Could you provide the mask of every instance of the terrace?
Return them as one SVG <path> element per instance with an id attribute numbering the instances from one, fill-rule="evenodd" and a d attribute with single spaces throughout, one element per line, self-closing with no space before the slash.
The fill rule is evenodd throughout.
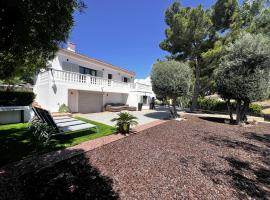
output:
<path id="1" fill-rule="evenodd" d="M 140 83 L 123 82 L 111 79 L 107 79 L 100 77 L 88 75 L 72 72 L 60 70 L 50 69 L 50 70 L 39 73 L 37 80 L 37 85 L 50 84 L 65 84 L 70 89 L 75 89 L 95 91 L 110 92 L 124 93 L 128 93 L 131 91 L 136 91 L 151 92 L 152 90 L 151 86 L 149 85 L 144 84 Z"/>

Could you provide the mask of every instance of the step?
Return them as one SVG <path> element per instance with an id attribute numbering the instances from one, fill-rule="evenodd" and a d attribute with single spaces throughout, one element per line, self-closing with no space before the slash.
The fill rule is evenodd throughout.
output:
<path id="1" fill-rule="evenodd" d="M 54 120 L 56 124 L 66 122 L 75 121 L 79 121 L 73 118 L 69 118 L 59 119 L 55 119 L 54 117 Z"/>
<path id="2" fill-rule="evenodd" d="M 72 126 L 76 125 L 87 124 L 85 122 L 77 120 L 72 121 L 68 122 L 57 123 L 57 126 L 60 127 Z"/>
<path id="3" fill-rule="evenodd" d="M 62 127 L 59 129 L 65 132 L 72 131 L 74 131 L 88 129 L 96 127 L 95 125 L 89 124 L 81 124 L 79 125 L 70 126 Z"/>
<path id="4" fill-rule="evenodd" d="M 73 119 L 73 118 L 66 116 L 62 116 L 60 117 L 53 117 L 54 120 L 69 119 Z"/>
<path id="5" fill-rule="evenodd" d="M 50 114 L 54 117 L 60 117 L 65 116 L 70 117 L 73 115 L 70 113 L 61 113 L 57 112 L 53 112 Z"/>

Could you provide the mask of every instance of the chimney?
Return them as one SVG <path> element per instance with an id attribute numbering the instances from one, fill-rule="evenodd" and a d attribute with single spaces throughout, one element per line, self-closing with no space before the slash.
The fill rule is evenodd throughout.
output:
<path id="1" fill-rule="evenodd" d="M 76 48 L 76 47 L 75 43 L 69 42 L 67 44 L 67 50 L 69 50 L 73 52 L 75 52 Z"/>

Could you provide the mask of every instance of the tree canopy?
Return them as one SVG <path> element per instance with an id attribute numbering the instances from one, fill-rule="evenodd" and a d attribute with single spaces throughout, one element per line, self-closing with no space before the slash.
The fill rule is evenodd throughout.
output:
<path id="1" fill-rule="evenodd" d="M 155 94 L 160 97 L 173 100 L 173 108 L 174 108 L 173 112 L 171 112 L 174 117 L 178 116 L 177 115 L 175 107 L 175 105 L 177 97 L 184 97 L 188 95 L 190 91 L 190 89 L 192 82 L 192 72 L 188 64 L 187 63 L 179 62 L 171 60 L 172 61 L 157 61 L 153 66 L 151 73 L 151 77 L 152 87 Z"/>
<path id="2" fill-rule="evenodd" d="M 1 30 L 0 41 L 0 79 L 4 80 L 9 79 L 26 72 L 29 74 L 39 68 L 44 67 L 48 59 L 52 58 L 60 45 L 67 40 L 72 26 L 73 26 L 73 14 L 75 10 L 82 10 L 85 6 L 81 0 L 57 0 L 59 1 L 49 0 L 45 1 L 41 0 L 2 0 L 0 3 L 1 10 L 0 15 L 0 26 Z"/>
<path id="3" fill-rule="evenodd" d="M 165 11 L 165 21 L 168 27 L 165 31 L 166 39 L 160 43 L 160 48 L 167 51 L 171 53 L 172 57 L 177 60 L 184 61 L 189 60 L 191 65 L 195 70 L 195 83 L 192 101 L 192 108 L 196 108 L 197 100 L 200 92 L 201 86 L 200 82 L 201 74 L 201 70 L 203 66 L 203 62 L 201 54 L 206 51 L 213 46 L 215 39 L 215 33 L 213 30 L 213 25 L 211 19 L 211 12 L 208 10 L 204 10 L 201 5 L 195 8 L 186 7 L 184 8 L 181 7 L 179 2 L 175 2 Z"/>
<path id="4" fill-rule="evenodd" d="M 217 79 L 216 81 L 218 93 L 225 99 L 229 100 L 232 99 L 236 100 L 238 108 L 237 117 L 237 122 L 243 121 L 246 119 L 245 112 L 250 102 L 261 100 L 267 97 L 267 92 L 269 88 L 270 72 L 270 42 L 269 38 L 262 35 L 254 35 L 249 33 L 245 33 L 240 35 L 239 39 L 234 42 L 227 45 L 225 49 L 225 54 L 222 58 L 222 61 L 218 69 L 217 74 Z"/>
<path id="5" fill-rule="evenodd" d="M 235 19 L 233 19 L 237 16 L 238 8 L 238 4 L 237 0 L 217 0 L 213 7 L 212 21 L 214 26 L 217 31 L 225 31 L 225 30 L 230 28 L 231 24 L 233 23 Z"/>

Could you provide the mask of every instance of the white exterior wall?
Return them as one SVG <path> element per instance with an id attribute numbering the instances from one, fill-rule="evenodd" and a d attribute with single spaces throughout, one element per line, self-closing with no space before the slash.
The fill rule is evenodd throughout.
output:
<path id="1" fill-rule="evenodd" d="M 109 103 L 119 103 L 126 104 L 127 102 L 127 100 L 128 94 L 114 93 L 105 93 L 103 96 L 103 104 L 105 105 Z"/>
<path id="2" fill-rule="evenodd" d="M 142 100 L 142 96 L 148 96 L 148 101 L 143 107 L 143 109 L 148 109 L 151 98 L 155 96 L 151 90 L 151 85 L 149 77 L 144 83 L 137 79 L 134 85 L 134 74 L 125 70 L 120 69 L 105 63 L 91 59 L 85 58 L 78 54 L 64 50 L 60 50 L 55 58 L 49 63 L 51 68 L 54 69 L 39 74 L 33 91 L 36 93 L 36 101 L 44 108 L 52 112 L 57 112 L 61 104 L 64 104 L 68 106 L 72 112 L 79 112 L 80 91 L 88 91 L 94 93 L 101 94 L 103 102 L 102 101 L 103 106 L 109 103 L 118 103 L 127 104 L 131 106 L 137 107 Z M 102 78 L 97 77 L 91 78 L 87 75 L 83 75 L 79 74 L 79 70 L 75 72 L 62 71 L 63 62 L 68 62 L 80 66 L 104 72 Z M 122 77 L 126 77 L 129 78 L 131 83 L 123 83 Z M 112 74 L 112 81 L 106 80 L 108 78 L 108 74 Z"/>

